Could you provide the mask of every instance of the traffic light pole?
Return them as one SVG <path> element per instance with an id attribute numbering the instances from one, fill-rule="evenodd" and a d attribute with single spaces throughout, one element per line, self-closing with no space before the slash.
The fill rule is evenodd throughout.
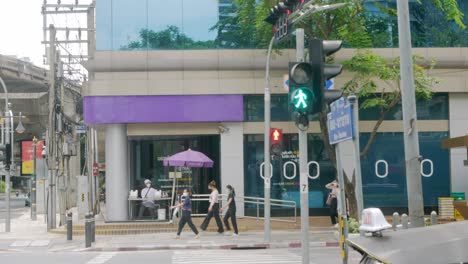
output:
<path id="1" fill-rule="evenodd" d="M 420 227 L 424 226 L 424 210 L 422 190 L 422 181 L 420 171 L 420 159 L 416 109 L 415 94 L 411 45 L 411 40 L 409 18 L 409 5 L 407 0 L 397 0 L 398 29 L 399 35 L 400 59 L 401 84 L 404 136 L 404 141 L 406 166 L 407 191 L 410 222 L 412 227 Z"/>
<path id="2" fill-rule="evenodd" d="M 271 103 L 270 86 L 270 61 L 272 49 L 275 39 L 275 37 L 273 37 L 270 42 L 267 56 L 266 67 L 266 81 L 264 99 L 264 119 L 265 117 L 264 126 L 264 238 L 265 242 L 270 242 L 271 238 L 271 208 L 270 203 L 271 181 L 270 177 L 271 173 L 270 148 L 270 139 L 271 117 L 271 111 L 270 107 Z"/>
<path id="3" fill-rule="evenodd" d="M 10 192 L 11 194 L 10 185 L 11 185 L 10 180 L 10 169 L 7 164 L 5 167 L 6 174 L 5 177 L 5 205 L 6 209 L 5 224 L 5 232 L 10 232 L 11 228 L 10 223 L 11 225 L 10 216 Z M 5 95 L 5 121 L 4 119 L 5 125 L 5 129 L 2 133 L 5 144 L 10 144 L 10 121 L 9 117 L 10 113 L 9 107 L 8 92 L 7 88 L 2 78 L 0 76 L 0 84 L 2 85 Z M 5 160 L 5 165 L 9 162 Z"/>
<path id="4" fill-rule="evenodd" d="M 308 153 L 307 130 L 298 129 L 299 145 L 299 160 L 300 182 L 300 194 L 301 216 L 301 237 L 302 259 L 303 264 L 309 264 L 309 209 L 308 182 L 307 159 Z M 296 31 L 296 61 L 303 62 L 305 57 L 304 44 L 305 38 L 304 33 L 304 29 L 298 28 Z"/>

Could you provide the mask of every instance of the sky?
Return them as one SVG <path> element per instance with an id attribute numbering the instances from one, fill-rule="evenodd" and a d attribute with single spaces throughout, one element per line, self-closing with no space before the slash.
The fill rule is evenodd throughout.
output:
<path id="1" fill-rule="evenodd" d="M 0 54 L 5 55 L 16 55 L 20 58 L 25 57 L 29 57 L 33 63 L 41 67 L 43 63 L 44 46 L 41 43 L 43 35 L 42 30 L 42 25 L 43 21 L 41 11 L 43 0 L 0 0 Z"/>
<path id="2" fill-rule="evenodd" d="M 41 10 L 44 0 L 0 0 L 0 54 L 5 55 L 14 55 L 20 58 L 28 57 L 37 66 L 44 66 L 44 60 L 45 46 L 41 43 L 43 40 L 43 17 Z M 66 15 L 47 15 L 47 25 L 53 24 L 57 27 L 77 27 L 86 28 L 86 14 L 70 14 Z M 75 55 L 86 54 L 85 48 L 77 45 L 68 46 L 63 44 L 66 49 Z M 66 39 L 65 32 L 57 32 L 57 39 L 62 40 Z M 69 39 L 78 39 L 77 31 L 69 33 Z M 61 4 L 75 4 L 75 0 L 61 0 Z M 79 0 L 78 4 L 88 4 L 93 0 Z M 57 0 L 47 0 L 47 4 L 57 4 Z M 86 33 L 83 31 L 82 37 L 86 40 Z M 62 50 L 62 55 L 67 55 L 66 51 Z"/>

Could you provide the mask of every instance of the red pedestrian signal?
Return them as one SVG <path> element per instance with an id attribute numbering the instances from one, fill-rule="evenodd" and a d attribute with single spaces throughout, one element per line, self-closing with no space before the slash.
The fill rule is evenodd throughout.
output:
<path id="1" fill-rule="evenodd" d="M 281 129 L 273 128 L 270 131 L 270 138 L 272 143 L 279 143 L 281 141 L 282 135 L 282 131 Z"/>
<path id="2" fill-rule="evenodd" d="M 270 149 L 273 155 L 278 155 L 281 153 L 282 149 L 282 138 L 283 134 L 282 129 L 272 128 L 270 130 Z"/>

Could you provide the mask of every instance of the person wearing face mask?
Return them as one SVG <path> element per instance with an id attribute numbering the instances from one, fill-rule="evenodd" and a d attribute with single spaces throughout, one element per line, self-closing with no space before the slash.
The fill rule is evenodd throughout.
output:
<path id="1" fill-rule="evenodd" d="M 227 185 L 226 187 L 228 191 L 228 199 L 226 204 L 221 210 L 222 213 L 227 207 L 228 209 L 223 220 L 227 230 L 231 231 L 231 229 L 228 221 L 230 217 L 233 226 L 234 232 L 233 236 L 238 236 L 238 230 L 236 218 L 236 209 L 235 196 L 235 192 L 234 188 L 230 185 Z"/>
<path id="2" fill-rule="evenodd" d="M 143 216 L 144 212 L 148 209 L 153 220 L 155 217 L 155 211 L 156 205 L 154 201 L 156 194 L 156 190 L 151 186 L 151 182 L 148 178 L 144 181 L 146 188 L 142 189 L 141 194 L 142 202 L 139 211 L 139 218 L 140 220 Z"/>
<path id="3" fill-rule="evenodd" d="M 211 181 L 208 186 L 208 187 L 211 191 L 210 198 L 209 196 L 209 201 L 210 205 L 209 206 L 208 213 L 200 227 L 205 232 L 207 228 L 212 217 L 214 217 L 216 221 L 218 228 L 218 233 L 220 234 L 224 233 L 224 229 L 219 213 L 219 193 L 216 187 L 216 183 L 215 181 Z"/>
<path id="4" fill-rule="evenodd" d="M 177 234 L 176 239 L 180 239 L 180 235 L 185 225 L 186 224 L 190 225 L 189 226 L 195 234 L 195 238 L 199 239 L 199 233 L 197 229 L 193 223 L 191 217 L 191 199 L 192 193 L 189 189 L 185 189 L 182 195 L 182 201 L 180 204 L 176 206 L 172 206 L 171 209 L 179 208 L 182 212 L 181 213 L 181 218 L 179 222 Z"/>

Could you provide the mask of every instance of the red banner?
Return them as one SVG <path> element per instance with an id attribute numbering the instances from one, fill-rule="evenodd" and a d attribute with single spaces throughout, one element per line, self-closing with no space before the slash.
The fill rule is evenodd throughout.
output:
<path id="1" fill-rule="evenodd" d="M 34 159 L 33 152 L 33 141 L 22 141 L 21 144 L 21 162 L 22 160 L 21 173 L 23 175 L 29 175 L 33 174 Z M 41 159 L 43 158 L 42 153 L 44 142 L 42 141 L 37 141 L 36 150 L 36 157 L 37 159 Z"/>

